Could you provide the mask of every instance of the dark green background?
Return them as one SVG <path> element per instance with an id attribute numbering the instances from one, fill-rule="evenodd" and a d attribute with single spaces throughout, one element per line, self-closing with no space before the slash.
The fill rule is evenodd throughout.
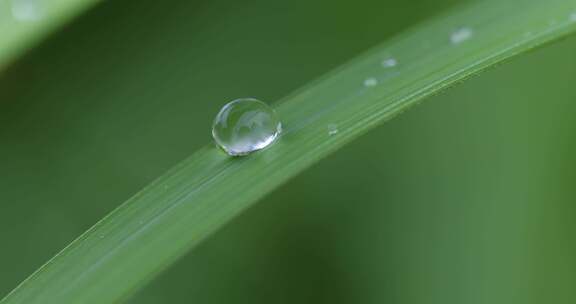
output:
<path id="1" fill-rule="evenodd" d="M 570 303 L 576 302 L 575 180 L 576 156 L 576 38 L 570 38 L 507 63 L 429 100 L 349 145 L 276 191 L 195 250 L 134 297 L 133 303 Z M 233 98 L 251 96 L 271 103 L 381 41 L 459 2 L 455 1 L 306 1 L 181 1 L 123 0 L 105 2 L 41 44 L 0 76 L 0 298 L 101 217 L 195 150 L 210 142 L 210 123 L 220 106 Z"/>

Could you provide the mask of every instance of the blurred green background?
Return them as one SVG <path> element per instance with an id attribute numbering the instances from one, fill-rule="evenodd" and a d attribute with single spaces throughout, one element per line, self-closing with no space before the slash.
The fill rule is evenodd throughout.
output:
<path id="1" fill-rule="evenodd" d="M 376 129 L 277 190 L 164 273 L 129 301 L 138 303 L 576 303 L 576 184 L 576 86 L 576 38 L 571 38 L 523 56 L 437 96 Z M 385 39 L 462 1 L 314 1 L 216 0 L 182 1 L 122 0 L 102 3 L 30 52 L 0 76 L 0 298 L 91 225 L 186 156 L 210 141 L 211 118 L 227 100 L 249 96 L 272 102 Z"/>

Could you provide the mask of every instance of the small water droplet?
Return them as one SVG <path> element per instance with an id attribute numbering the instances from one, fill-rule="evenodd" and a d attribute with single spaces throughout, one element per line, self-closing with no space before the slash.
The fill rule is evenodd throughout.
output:
<path id="1" fill-rule="evenodd" d="M 337 134 L 339 132 L 338 127 L 338 125 L 332 123 L 327 125 L 328 135 L 331 136 Z"/>
<path id="2" fill-rule="evenodd" d="M 252 98 L 242 98 L 230 102 L 223 107 L 217 115 L 213 123 L 212 130 L 212 134 L 218 146 L 230 155 L 235 156 L 245 155 L 258 150 L 264 149 L 275 141 L 281 132 L 281 123 L 273 109 L 263 102 Z"/>
<path id="3" fill-rule="evenodd" d="M 395 67 L 398 63 L 396 59 L 391 57 L 390 58 L 384 59 L 381 63 L 382 67 L 386 68 Z"/>
<path id="4" fill-rule="evenodd" d="M 569 20 L 572 22 L 576 22 L 576 11 L 574 12 L 572 12 L 569 16 Z"/>
<path id="5" fill-rule="evenodd" d="M 373 87 L 377 85 L 378 84 L 378 80 L 376 78 L 372 77 L 365 79 L 363 84 L 364 84 L 365 87 Z"/>
<path id="6" fill-rule="evenodd" d="M 467 27 L 463 27 L 453 31 L 450 35 L 450 42 L 453 44 L 459 44 L 465 41 L 470 39 L 473 35 L 473 31 L 471 28 Z"/>
<path id="7" fill-rule="evenodd" d="M 99 235 L 99 238 L 102 239 L 104 238 L 104 235 Z"/>
<path id="8" fill-rule="evenodd" d="M 44 14 L 44 10 L 41 4 L 40 0 L 11 0 L 11 12 L 14 19 L 21 22 L 31 22 L 38 21 L 42 19 Z"/>

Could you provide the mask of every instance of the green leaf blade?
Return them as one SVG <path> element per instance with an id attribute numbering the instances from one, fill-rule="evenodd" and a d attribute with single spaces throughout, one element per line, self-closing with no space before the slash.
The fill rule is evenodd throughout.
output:
<path id="1" fill-rule="evenodd" d="M 231 158 L 212 145 L 200 150 L 117 209 L 78 239 L 22 284 L 0 303 L 112 303 L 123 299 L 238 214 L 268 193 L 324 157 L 376 126 L 400 113 L 421 100 L 463 79 L 513 56 L 562 37 L 576 30 L 576 23 L 571 18 L 573 4 L 555 0 L 546 2 L 514 1 L 503 3 L 492 1 L 460 8 L 412 29 L 282 100 L 276 107 L 285 129 L 280 140 L 268 149 L 245 157 Z M 451 42 L 450 35 L 462 27 L 471 29 L 471 36 L 458 43 Z M 381 62 L 391 56 L 399 62 L 395 67 L 383 67 Z M 330 134 L 328 125 L 337 125 L 338 133 Z M 366 79 L 376 79 L 376 85 L 365 85 Z"/>

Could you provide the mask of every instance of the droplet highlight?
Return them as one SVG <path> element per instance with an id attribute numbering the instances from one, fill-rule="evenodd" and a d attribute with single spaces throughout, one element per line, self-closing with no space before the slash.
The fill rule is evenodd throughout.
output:
<path id="1" fill-rule="evenodd" d="M 252 152 L 266 148 L 274 142 L 280 134 L 282 129 L 281 123 L 273 109 L 265 103 L 253 98 L 241 98 L 228 103 L 221 109 L 214 120 L 212 128 L 212 134 L 216 144 L 231 156 L 237 156 L 246 155 Z"/>
<path id="2" fill-rule="evenodd" d="M 395 67 L 398 63 L 396 59 L 391 57 L 390 58 L 384 59 L 381 63 L 382 67 L 387 68 Z"/>
<path id="3" fill-rule="evenodd" d="M 11 0 L 11 12 L 14 19 L 21 22 L 33 22 L 38 21 L 42 19 L 44 15 L 44 9 L 40 0 Z"/>
<path id="4" fill-rule="evenodd" d="M 460 44 L 472 38 L 473 34 L 473 30 L 471 28 L 467 27 L 463 27 L 453 31 L 450 35 L 450 42 L 455 45 Z"/>
<path id="5" fill-rule="evenodd" d="M 328 135 L 331 136 L 335 135 L 339 132 L 337 124 L 328 124 L 327 127 Z"/>
<path id="6" fill-rule="evenodd" d="M 363 83 L 365 87 L 373 87 L 377 85 L 378 84 L 378 80 L 376 78 L 372 77 L 365 79 Z"/>

